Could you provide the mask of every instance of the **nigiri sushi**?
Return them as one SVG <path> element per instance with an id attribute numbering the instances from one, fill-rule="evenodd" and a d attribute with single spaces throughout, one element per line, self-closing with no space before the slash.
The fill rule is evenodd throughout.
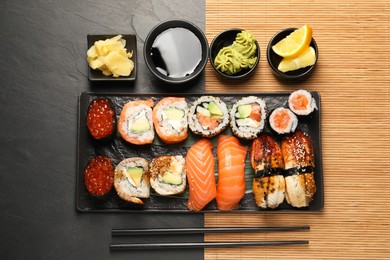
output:
<path id="1" fill-rule="evenodd" d="M 269 134 L 261 134 L 260 137 L 254 140 L 251 146 L 250 157 L 252 166 L 255 171 L 255 176 L 253 180 L 253 186 L 252 188 L 256 205 L 261 208 L 276 208 L 284 201 L 285 193 L 285 182 L 283 174 L 284 166 L 283 159 L 280 146 L 278 144 Z"/>
<path id="2" fill-rule="evenodd" d="M 154 138 L 154 134 L 152 118 L 152 108 L 154 105 L 154 101 L 151 99 L 147 100 L 142 100 L 130 101 L 124 105 L 120 115 L 118 126 L 118 130 L 122 138 L 126 141 L 133 144 L 140 145 L 147 144 L 151 144 Z"/>
<path id="3" fill-rule="evenodd" d="M 208 96 L 202 96 L 193 103 L 189 110 L 188 117 L 189 128 L 191 129 L 193 133 L 209 138 L 213 137 L 224 131 L 228 126 L 230 118 L 226 104 L 218 97 Z"/>
<path id="4" fill-rule="evenodd" d="M 296 115 L 289 109 L 287 108 L 279 107 L 272 112 L 269 118 L 269 122 L 272 129 L 279 134 L 284 134 L 292 132 L 294 132 L 298 124 L 298 119 Z"/>
<path id="5" fill-rule="evenodd" d="M 217 194 L 216 198 L 218 209 L 226 211 L 227 210 L 231 210 L 239 208 L 239 202 L 245 195 L 246 184 L 245 177 L 245 161 L 248 148 L 240 144 L 240 143 L 237 137 L 221 134 L 218 138 L 217 152 L 218 162 L 218 175 Z"/>
<path id="6" fill-rule="evenodd" d="M 308 91 L 300 89 L 290 94 L 288 101 L 289 107 L 295 114 L 300 115 L 307 115 L 314 111 L 317 107 L 315 99 L 312 96 Z"/>
<path id="7" fill-rule="evenodd" d="M 282 140 L 281 145 L 282 152 L 285 168 L 286 199 L 288 203 L 294 207 L 307 207 L 313 199 L 316 189 L 314 176 L 315 168 L 314 149 L 311 141 L 308 135 L 299 130 L 298 130 L 293 134 L 287 136 Z"/>
<path id="8" fill-rule="evenodd" d="M 163 142 L 170 144 L 180 142 L 184 140 L 188 137 L 188 121 L 187 117 L 188 111 L 188 107 L 187 103 L 184 98 L 178 97 L 166 97 L 159 101 L 154 108 L 152 113 L 154 126 L 157 134 Z"/>
<path id="9" fill-rule="evenodd" d="M 212 153 L 213 146 L 210 140 L 206 139 L 201 139 L 194 144 L 188 151 L 186 157 L 186 162 L 187 178 L 189 186 L 189 197 L 187 205 L 188 209 L 192 211 L 200 211 L 210 202 L 216 197 L 216 186 L 214 166 L 215 167 L 214 157 Z"/>

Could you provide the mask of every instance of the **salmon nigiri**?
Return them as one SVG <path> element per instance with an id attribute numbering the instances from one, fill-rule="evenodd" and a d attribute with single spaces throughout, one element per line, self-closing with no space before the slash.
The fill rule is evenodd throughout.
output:
<path id="1" fill-rule="evenodd" d="M 238 209 L 240 200 L 245 196 L 246 183 L 244 171 L 245 165 L 245 161 L 248 148 L 240 144 L 239 140 L 236 137 L 222 134 L 218 137 L 217 153 L 218 161 L 218 176 L 217 195 L 216 197 L 218 209 L 223 210 L 229 210 Z"/>
<path id="2" fill-rule="evenodd" d="M 216 194 L 216 187 L 214 167 L 215 165 L 214 158 L 212 151 L 213 146 L 209 139 L 201 139 L 192 146 L 187 153 L 186 158 L 186 163 L 187 177 L 189 185 L 189 198 L 187 206 L 189 210 L 194 211 L 199 211 L 203 209 L 207 204 L 215 198 Z"/>

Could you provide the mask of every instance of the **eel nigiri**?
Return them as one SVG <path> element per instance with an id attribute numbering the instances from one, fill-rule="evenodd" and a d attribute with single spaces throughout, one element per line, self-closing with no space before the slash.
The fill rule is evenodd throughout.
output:
<path id="1" fill-rule="evenodd" d="M 223 210 L 231 210 L 239 208 L 239 203 L 245 194 L 246 185 L 244 169 L 245 169 L 245 161 L 248 148 L 240 144 L 240 143 L 237 137 L 221 134 L 218 138 L 217 152 L 218 162 L 218 176 L 217 195 L 216 197 L 218 209 Z"/>
<path id="2" fill-rule="evenodd" d="M 157 133 L 161 140 L 168 144 L 180 142 L 184 140 L 188 137 L 188 121 L 187 119 L 188 107 L 187 103 L 184 98 L 180 97 L 167 97 L 160 100 L 154 108 L 152 113 L 154 126 Z"/>
<path id="3" fill-rule="evenodd" d="M 285 182 L 283 174 L 284 166 L 281 149 L 277 142 L 268 134 L 262 134 L 259 138 L 255 139 L 252 144 L 250 154 L 251 164 L 255 171 L 255 176 L 253 180 L 253 186 L 252 188 L 256 205 L 261 208 L 276 208 L 284 201 L 285 193 Z"/>
<path id="4" fill-rule="evenodd" d="M 314 177 L 315 166 L 314 153 L 314 149 L 311 141 L 308 135 L 299 130 L 298 129 L 295 133 L 284 138 L 281 143 L 281 148 L 285 166 L 286 199 L 288 203 L 294 207 L 307 207 L 313 199 L 316 188 Z"/>
<path id="5" fill-rule="evenodd" d="M 122 138 L 128 142 L 136 145 L 151 144 L 154 138 L 154 134 L 152 118 L 152 108 L 154 105 L 154 101 L 151 99 L 147 100 L 142 100 L 130 101 L 124 105 L 120 115 L 118 126 L 118 130 Z"/>
<path id="6" fill-rule="evenodd" d="M 206 139 L 201 139 L 194 144 L 188 151 L 186 157 L 186 162 L 187 178 L 189 185 L 189 198 L 187 206 L 189 210 L 194 211 L 199 211 L 203 209 L 206 205 L 216 197 L 216 186 L 214 166 L 215 166 L 214 157 L 212 153 L 213 146 L 210 140 Z"/>

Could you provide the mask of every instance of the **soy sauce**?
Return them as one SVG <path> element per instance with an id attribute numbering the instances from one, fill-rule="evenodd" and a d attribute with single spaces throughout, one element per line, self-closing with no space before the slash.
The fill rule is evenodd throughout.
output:
<path id="1" fill-rule="evenodd" d="M 187 29 L 178 27 L 176 28 L 171 28 L 164 31 L 156 37 L 151 49 L 151 55 L 157 70 L 164 75 L 173 78 L 177 78 L 184 77 L 193 73 L 199 64 L 202 58 L 202 50 L 200 41 L 195 34 Z"/>

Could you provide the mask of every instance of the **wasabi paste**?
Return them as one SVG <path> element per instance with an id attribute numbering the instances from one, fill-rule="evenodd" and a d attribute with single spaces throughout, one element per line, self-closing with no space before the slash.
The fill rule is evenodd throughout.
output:
<path id="1" fill-rule="evenodd" d="M 256 53 L 257 48 L 255 42 L 253 35 L 248 31 L 243 31 L 240 33 L 238 33 L 235 40 L 231 46 L 225 47 L 220 50 L 214 61 L 215 67 L 222 72 L 229 75 L 233 75 L 244 69 L 252 68 L 255 64 L 257 60 Z"/>

